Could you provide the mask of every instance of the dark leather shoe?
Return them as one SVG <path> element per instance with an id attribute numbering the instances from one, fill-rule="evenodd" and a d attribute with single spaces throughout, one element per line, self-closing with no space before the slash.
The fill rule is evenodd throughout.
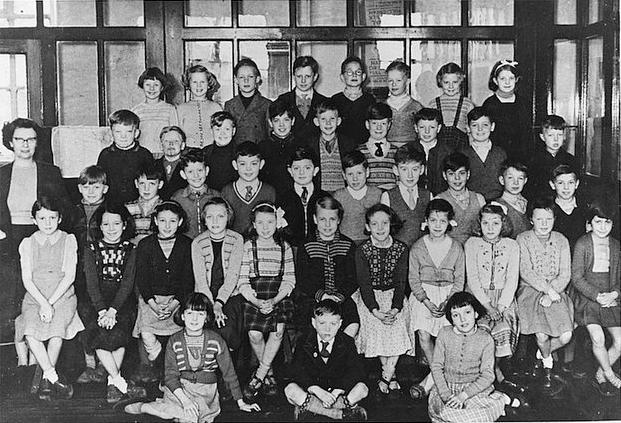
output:
<path id="1" fill-rule="evenodd" d="M 543 371 L 543 377 L 542 392 L 546 395 L 553 396 L 559 393 L 563 388 L 563 384 L 556 379 L 552 377 L 552 369 L 544 368 Z"/>
<path id="2" fill-rule="evenodd" d="M 43 378 L 39 386 L 38 393 L 39 399 L 46 401 L 50 401 L 51 399 L 52 389 L 52 385 L 50 381 L 44 378 Z"/>
<path id="3" fill-rule="evenodd" d="M 343 421 L 366 421 L 368 419 L 366 410 L 362 407 L 357 405 L 350 408 L 344 408 L 342 412 L 343 413 L 342 418 Z"/>
<path id="4" fill-rule="evenodd" d="M 59 399 L 63 399 L 67 400 L 72 398 L 74 391 L 72 385 L 66 381 L 63 377 L 59 375 L 59 378 L 53 385 L 55 397 Z"/>

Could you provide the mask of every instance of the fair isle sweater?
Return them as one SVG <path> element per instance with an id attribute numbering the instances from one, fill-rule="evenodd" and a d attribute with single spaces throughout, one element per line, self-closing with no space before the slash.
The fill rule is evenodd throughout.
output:
<path id="1" fill-rule="evenodd" d="M 170 337 L 166 347 L 164 373 L 164 384 L 172 392 L 182 387 L 181 378 L 197 383 L 208 384 L 217 384 L 217 369 L 221 372 L 223 380 L 230 391 L 234 400 L 242 399 L 242 394 L 236 373 L 229 352 L 227 344 L 222 337 L 212 330 L 206 329 L 203 332 L 204 339 L 203 344 L 201 366 L 195 369 L 190 368 L 188 347 L 185 337 L 185 331 L 181 330 Z"/>
<path id="2" fill-rule="evenodd" d="M 431 365 L 431 373 L 439 394 L 445 403 L 453 395 L 447 383 L 467 384 L 463 391 L 470 398 L 482 392 L 493 384 L 495 378 L 494 369 L 494 358 L 495 350 L 493 337 L 485 331 L 477 328 L 474 333 L 466 335 L 456 332 L 452 326 L 445 326 L 440 331 L 437 338 Z"/>
<path id="3" fill-rule="evenodd" d="M 390 190 L 396 186 L 396 177 L 393 171 L 393 166 L 395 166 L 394 158 L 397 148 L 393 145 L 391 145 L 389 150 L 380 157 L 375 156 L 370 150 L 366 142 L 358 147 L 358 150 L 363 153 L 368 162 L 369 174 L 367 181 L 367 185 L 377 187 L 383 190 Z"/>
<path id="4" fill-rule="evenodd" d="M 224 280 L 223 284 L 218 291 L 216 298 L 210 298 L 213 296 L 210 288 L 214 254 L 209 231 L 206 231 L 198 235 L 193 241 L 191 246 L 192 264 L 194 269 L 195 283 L 195 291 L 200 292 L 208 296 L 212 302 L 219 301 L 224 305 L 231 296 L 237 294 L 237 286 L 243 253 L 243 248 L 244 244 L 242 236 L 236 232 L 227 229 L 223 240 L 221 257 L 224 276 Z"/>
<path id="5" fill-rule="evenodd" d="M 354 241 L 361 241 L 369 237 L 364 234 L 365 224 L 365 215 L 367 210 L 372 206 L 380 202 L 382 191 L 376 187 L 367 185 L 367 193 L 362 199 L 358 200 L 354 199 L 347 188 L 342 188 L 334 193 L 334 198 L 342 204 L 344 210 L 344 214 L 339 226 L 341 233 Z"/>

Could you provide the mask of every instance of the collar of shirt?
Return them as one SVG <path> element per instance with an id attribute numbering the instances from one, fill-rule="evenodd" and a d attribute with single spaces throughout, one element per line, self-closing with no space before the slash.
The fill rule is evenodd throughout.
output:
<path id="1" fill-rule="evenodd" d="M 188 198 L 192 195 L 197 195 L 195 194 L 201 195 L 205 194 L 207 191 L 207 187 L 205 184 L 198 190 L 196 190 L 189 185 L 185 187 L 183 192 L 183 196 Z"/>
<path id="2" fill-rule="evenodd" d="M 300 91 L 296 86 L 295 91 L 295 95 L 303 99 L 307 99 L 310 101 L 312 101 L 314 92 L 314 90 L 312 89 L 307 92 L 304 92 Z"/>
<path id="3" fill-rule="evenodd" d="M 299 197 L 301 197 L 303 189 L 304 186 L 294 183 L 294 189 L 296 193 Z M 314 184 L 311 182 L 310 184 L 306 185 L 306 187 L 308 191 L 308 197 L 307 197 L 309 200 L 314 191 Z"/>
<path id="4" fill-rule="evenodd" d="M 368 191 L 368 186 L 366 185 L 358 191 L 351 189 L 348 185 L 347 189 L 350 194 L 355 200 L 359 200 L 363 199 L 366 195 Z"/>
<path id="5" fill-rule="evenodd" d="M 399 190 L 402 196 L 402 197 L 406 203 L 409 201 L 410 196 L 410 192 L 409 188 L 405 186 L 400 182 L 398 184 Z M 418 190 L 418 186 L 414 186 L 412 190 L 414 198 L 418 201 L 419 195 Z"/>
<path id="6" fill-rule="evenodd" d="M 51 245 L 55 244 L 60 238 L 61 234 L 61 230 L 57 230 L 56 232 L 49 236 L 42 233 L 42 232 L 38 231 L 34 233 L 34 239 L 41 245 L 45 244 L 46 241 L 49 240 Z"/>
<path id="7" fill-rule="evenodd" d="M 488 152 L 492 149 L 492 144 L 491 140 L 488 140 L 484 142 L 470 142 L 470 146 L 478 153 L 479 152 Z"/>
<path id="8" fill-rule="evenodd" d="M 332 340 L 328 342 L 328 344 L 326 348 L 329 353 L 331 353 L 334 345 L 335 339 L 334 337 Z M 322 342 L 326 342 L 327 341 L 323 341 L 319 335 L 317 335 L 317 339 L 318 351 L 321 351 L 322 347 Z"/>
<path id="9" fill-rule="evenodd" d="M 435 139 L 431 142 L 427 143 L 428 142 L 423 142 L 421 141 L 420 143 L 425 153 L 427 159 L 428 159 L 430 150 L 434 148 L 437 144 L 437 139 Z"/>
<path id="10" fill-rule="evenodd" d="M 388 100 L 387 98 L 386 102 L 389 106 L 398 110 L 405 106 L 410 100 L 411 98 L 410 96 L 407 92 L 399 96 L 397 96 L 389 95 Z"/>
<path id="11" fill-rule="evenodd" d="M 559 197 L 555 199 L 555 202 L 565 213 L 570 214 L 577 206 L 577 202 L 575 197 L 573 197 L 570 201 L 564 202 L 566 201 L 559 201 Z"/>

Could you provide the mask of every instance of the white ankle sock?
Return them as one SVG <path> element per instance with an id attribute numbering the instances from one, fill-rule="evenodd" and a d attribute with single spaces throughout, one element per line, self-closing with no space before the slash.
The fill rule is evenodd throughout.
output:
<path id="1" fill-rule="evenodd" d="M 547 356 L 549 357 L 542 358 L 543 367 L 545 368 L 549 368 L 549 369 L 553 368 L 553 365 L 554 361 L 552 355 Z"/>
<path id="2" fill-rule="evenodd" d="M 126 380 L 122 377 L 120 373 L 115 377 L 108 376 L 108 384 L 111 384 L 117 387 L 123 394 L 127 393 L 127 387 L 128 385 Z"/>
<path id="3" fill-rule="evenodd" d="M 58 375 L 54 367 L 50 367 L 50 368 L 44 371 L 42 376 L 53 384 L 57 382 L 59 379 Z"/>

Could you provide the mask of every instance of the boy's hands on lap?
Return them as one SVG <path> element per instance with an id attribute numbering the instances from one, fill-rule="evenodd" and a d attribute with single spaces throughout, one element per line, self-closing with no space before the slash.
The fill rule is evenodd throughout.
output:
<path id="1" fill-rule="evenodd" d="M 260 406 L 256 403 L 249 404 L 244 401 L 243 399 L 240 399 L 237 401 L 238 407 L 241 411 L 248 412 L 257 411 L 261 411 L 261 410 Z"/>
<path id="2" fill-rule="evenodd" d="M 324 407 L 329 408 L 335 403 L 337 398 L 334 394 L 329 392 L 318 386 L 315 385 L 308 388 L 308 392 L 314 395 L 323 403 Z"/>

